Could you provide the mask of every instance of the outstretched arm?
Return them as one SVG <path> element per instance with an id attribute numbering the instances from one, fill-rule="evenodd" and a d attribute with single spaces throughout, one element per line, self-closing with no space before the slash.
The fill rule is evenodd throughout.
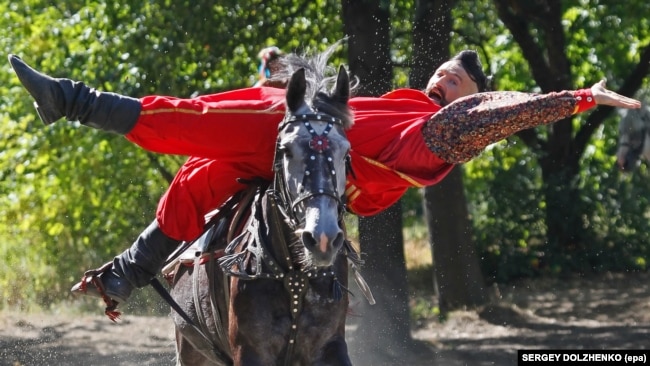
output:
<path id="1" fill-rule="evenodd" d="M 595 84 L 591 88 L 591 92 L 595 100 L 597 105 L 606 105 L 615 107 L 624 108 L 636 109 L 641 107 L 641 102 L 635 99 L 623 96 L 607 89 L 606 90 L 605 80 L 602 80 Z"/>
<path id="2" fill-rule="evenodd" d="M 442 109 L 425 124 L 422 131 L 427 145 L 431 151 L 447 162 L 454 163 L 465 163 L 481 153 L 488 145 L 494 143 L 525 129 L 555 122 L 591 108 L 598 104 L 626 108 L 640 108 L 640 102 L 606 89 L 604 80 L 587 89 L 538 94 L 515 92 L 493 92 L 476 94 L 459 99 Z"/>

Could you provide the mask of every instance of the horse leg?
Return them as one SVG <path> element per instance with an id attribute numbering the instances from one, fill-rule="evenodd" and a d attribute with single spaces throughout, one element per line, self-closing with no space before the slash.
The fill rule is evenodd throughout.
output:
<path id="1" fill-rule="evenodd" d="M 329 321 L 332 326 L 331 331 L 331 337 L 324 345 L 321 350 L 321 355 L 314 363 L 315 366 L 348 366 L 352 365 L 348 352 L 348 347 L 345 338 L 345 326 L 349 303 L 349 299 L 347 293 L 343 293 L 342 298 L 334 305 L 328 307 Z M 335 270 L 337 273 L 337 278 L 341 278 L 340 283 L 344 288 L 348 288 L 348 261 L 340 254 L 335 264 Z M 314 283 L 314 289 L 319 291 L 324 297 L 328 292 L 328 286 L 321 287 L 321 285 L 316 289 Z M 323 308 L 327 305 L 320 305 L 315 304 L 312 308 L 317 309 Z M 327 318 L 318 317 L 321 319 L 321 324 L 326 324 Z"/>
<path id="2" fill-rule="evenodd" d="M 215 344 L 204 336 L 214 337 L 214 318 L 210 317 L 206 319 L 208 329 L 204 329 L 202 334 L 186 321 L 176 312 L 172 310 L 172 318 L 175 324 L 176 336 L 176 348 L 179 365 L 231 365 L 230 360 L 222 360 L 215 353 Z M 201 265 L 188 268 L 179 265 L 175 278 L 171 294 L 196 326 L 200 323 L 197 312 L 198 307 L 205 313 L 212 314 L 212 309 L 210 305 L 210 295 L 203 293 L 199 298 L 200 303 L 196 305 L 194 294 L 195 286 L 199 286 L 201 291 L 209 291 L 207 276 Z M 192 278 L 195 272 L 199 274 L 198 278 Z M 198 279 L 198 283 L 193 282 Z"/>
<path id="3" fill-rule="evenodd" d="M 281 281 L 262 279 L 250 281 L 243 281 L 233 276 L 230 284 L 231 292 L 229 314 L 229 336 L 234 366 L 265 366 L 278 364 L 278 359 L 283 355 L 282 351 L 285 349 L 290 321 L 290 316 L 288 310 L 289 299 Z"/>
<path id="4" fill-rule="evenodd" d="M 197 352 L 197 348 L 183 336 L 181 332 L 177 326 L 175 330 L 176 346 L 176 356 L 177 354 L 176 366 L 209 366 L 226 365 L 222 363 L 216 363 L 212 360 L 208 358 L 201 352 Z"/>
<path id="5" fill-rule="evenodd" d="M 352 366 L 352 363 L 349 357 L 347 344 L 343 336 L 338 336 L 326 345 L 323 350 L 323 355 L 313 366 Z"/>

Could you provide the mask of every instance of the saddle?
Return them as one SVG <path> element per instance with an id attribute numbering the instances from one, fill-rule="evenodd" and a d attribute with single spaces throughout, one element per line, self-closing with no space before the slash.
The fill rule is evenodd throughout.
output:
<path id="1" fill-rule="evenodd" d="M 183 243 L 175 253 L 171 255 L 166 264 L 161 271 L 163 275 L 168 281 L 172 281 L 178 265 L 192 266 L 198 264 L 204 264 L 212 259 L 219 259 L 224 256 L 227 245 L 231 242 L 234 237 L 240 234 L 250 216 L 251 208 L 255 200 L 256 194 L 265 190 L 269 184 L 264 181 L 260 180 L 249 181 L 249 187 L 235 194 L 218 209 L 212 212 L 202 235 L 193 241 Z"/>

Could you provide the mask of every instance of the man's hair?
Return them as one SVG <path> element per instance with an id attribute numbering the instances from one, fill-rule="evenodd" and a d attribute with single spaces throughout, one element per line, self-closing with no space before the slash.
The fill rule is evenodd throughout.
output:
<path id="1" fill-rule="evenodd" d="M 460 61 L 462 66 L 468 74 L 471 79 L 477 84 L 479 92 L 485 92 L 491 90 L 491 80 L 485 74 L 477 52 L 473 50 L 463 50 L 450 59 Z"/>

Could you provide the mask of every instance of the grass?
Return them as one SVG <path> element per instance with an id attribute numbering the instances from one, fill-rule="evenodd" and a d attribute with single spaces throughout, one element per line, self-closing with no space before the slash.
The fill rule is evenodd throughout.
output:
<path id="1" fill-rule="evenodd" d="M 404 241 L 404 245 L 406 266 L 408 270 L 416 269 L 422 267 L 432 267 L 432 256 L 431 247 L 429 240 L 428 228 L 423 224 L 417 224 L 403 229 Z"/>
<path id="2" fill-rule="evenodd" d="M 418 222 L 403 229 L 405 258 L 409 288 L 409 293 L 410 315 L 413 328 L 418 328 L 440 319 L 440 312 L 433 284 L 432 253 L 432 249 L 429 239 L 428 227 L 423 223 Z"/>
<path id="3" fill-rule="evenodd" d="M 432 283 L 432 261 L 431 248 L 428 238 L 428 230 L 425 224 L 421 223 L 404 228 L 403 232 L 404 242 L 404 251 L 408 276 L 411 311 L 411 316 L 415 326 L 437 317 L 437 304 Z M 101 313 L 104 305 L 101 300 L 84 296 L 78 297 L 70 294 L 65 300 L 55 303 L 38 304 L 28 303 L 12 306 L 0 303 L 0 309 L 16 309 L 27 312 L 45 311 L 55 313 Z M 169 307 L 152 288 L 147 287 L 139 291 L 135 291 L 131 299 L 122 309 L 125 314 L 142 315 L 165 315 L 169 313 Z M 358 243 L 358 235 L 356 217 L 346 218 L 347 226 L 349 230 L 348 235 L 353 242 Z"/>

